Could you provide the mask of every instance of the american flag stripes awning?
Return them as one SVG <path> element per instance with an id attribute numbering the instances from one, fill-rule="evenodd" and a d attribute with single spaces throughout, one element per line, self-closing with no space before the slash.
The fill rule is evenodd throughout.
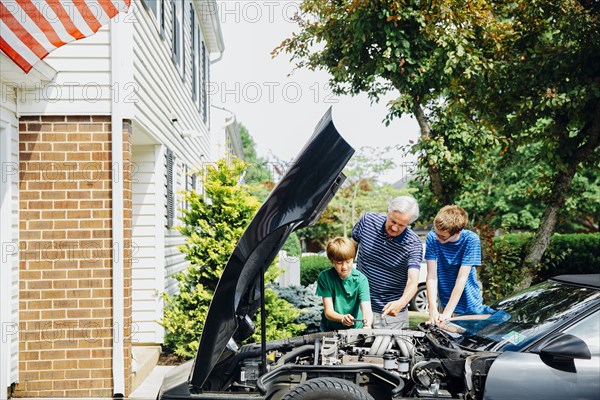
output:
<path id="1" fill-rule="evenodd" d="M 0 0 L 0 49 L 20 67 L 27 74 L 34 64 L 42 59 L 53 50 L 67 43 L 93 35 L 112 18 L 120 12 L 126 12 L 129 7 L 131 0 Z"/>

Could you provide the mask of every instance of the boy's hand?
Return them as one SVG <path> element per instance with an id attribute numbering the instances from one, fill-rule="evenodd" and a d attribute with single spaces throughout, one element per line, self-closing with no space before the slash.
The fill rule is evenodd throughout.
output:
<path id="1" fill-rule="evenodd" d="M 345 326 L 354 326 L 354 317 L 350 314 L 346 314 L 342 316 L 342 318 L 341 323 Z"/>
<path id="2" fill-rule="evenodd" d="M 437 324 L 438 320 L 439 314 L 438 310 L 430 308 L 429 313 L 429 317 L 428 324 L 432 325 Z"/>
<path id="3" fill-rule="evenodd" d="M 440 324 L 445 324 L 451 317 L 452 316 L 445 313 L 441 313 L 443 314 L 439 314 L 437 318 L 437 323 Z"/>

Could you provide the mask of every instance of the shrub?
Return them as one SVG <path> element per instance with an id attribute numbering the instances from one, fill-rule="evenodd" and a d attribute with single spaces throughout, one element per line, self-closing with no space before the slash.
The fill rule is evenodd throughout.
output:
<path id="1" fill-rule="evenodd" d="M 184 192 L 184 200 L 189 203 L 189 208 L 183 210 L 182 225 L 176 228 L 186 239 L 185 244 L 178 247 L 183 252 L 190 265 L 185 271 L 174 275 L 178 283 L 179 293 L 173 295 L 163 294 L 165 302 L 164 316 L 160 322 L 166 328 L 165 339 L 166 349 L 186 358 L 191 358 L 196 354 L 206 315 L 218 281 L 227 262 L 235 246 L 258 207 L 258 200 L 249 194 L 246 186 L 237 184 L 245 166 L 241 161 L 235 160 L 229 164 L 222 160 L 217 162 L 216 167 L 207 169 L 203 183 L 205 192 L 204 196 L 194 191 Z M 271 339 L 281 338 L 302 330 L 305 326 L 296 326 L 290 322 L 299 314 L 289 303 L 277 298 L 273 292 L 267 292 L 264 297 L 268 312 L 267 327 L 267 336 Z M 272 281 L 279 272 L 273 265 L 265 275 L 265 282 Z M 260 322 L 255 325 L 260 328 Z"/>
<path id="2" fill-rule="evenodd" d="M 600 246 L 600 234 L 554 234 L 548 247 L 539 265 L 532 271 L 525 270 L 523 263 L 530 243 L 532 239 L 532 234 L 511 234 L 494 238 L 491 244 L 491 249 L 487 249 L 485 258 L 480 272 L 480 278 L 483 283 L 483 294 L 486 302 L 490 303 L 516 291 L 527 275 L 531 276 L 532 282 L 536 283 L 557 275 L 568 274 L 599 273 L 600 269 L 600 256 L 597 250 Z"/>
<path id="3" fill-rule="evenodd" d="M 266 340 L 268 341 L 282 338 L 299 336 L 305 330 L 306 326 L 302 323 L 298 321 L 298 317 L 301 315 L 301 311 L 295 308 L 293 304 L 285 299 L 279 296 L 273 288 L 267 288 L 265 292 L 265 306 L 267 310 L 266 317 Z M 260 329 L 261 317 L 260 312 L 257 312 L 255 325 L 256 324 L 257 329 L 247 342 L 261 342 L 261 337 Z"/>
<path id="4" fill-rule="evenodd" d="M 553 235 L 549 249 L 552 251 L 546 252 L 542 260 L 542 266 L 536 275 L 535 282 L 542 281 L 550 277 L 563 274 L 573 274 L 596 273 L 600 272 L 600 238 L 600 233 L 594 234 L 557 234 Z"/>
<path id="5" fill-rule="evenodd" d="M 318 255 L 309 255 L 307 256 L 301 256 L 300 261 L 301 285 L 306 286 L 317 281 L 318 276 L 320 272 L 332 266 L 327 257 Z"/>
<path id="6" fill-rule="evenodd" d="M 530 233 L 525 235 L 507 235 L 493 238 L 491 249 L 487 249 L 486 253 L 486 258 L 483 259 L 479 277 L 483 285 L 482 289 L 485 302 L 489 304 L 497 300 L 514 291 L 517 286 L 523 281 L 525 272 L 521 266 L 526 254 L 526 245 L 531 237 Z"/>
<path id="7" fill-rule="evenodd" d="M 295 323 L 305 325 L 305 329 L 302 334 L 318 332 L 320 329 L 322 306 L 322 301 L 321 297 L 316 295 L 316 282 L 306 286 L 296 286 L 294 285 L 286 287 L 273 286 L 273 290 L 277 292 L 278 296 L 284 299 L 290 303 L 300 311 L 300 315 L 295 319 Z"/>
<path id="8" fill-rule="evenodd" d="M 296 232 L 292 232 L 282 247 L 282 250 L 286 251 L 287 255 L 291 257 L 299 257 L 301 254 L 301 245 L 300 240 Z"/>

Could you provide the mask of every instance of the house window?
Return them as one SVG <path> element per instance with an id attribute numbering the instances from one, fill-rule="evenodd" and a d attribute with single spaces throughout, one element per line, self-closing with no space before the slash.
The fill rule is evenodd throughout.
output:
<path id="1" fill-rule="evenodd" d="M 151 11 L 154 17 L 157 18 L 158 14 L 158 7 L 159 9 L 158 1 L 156 0 L 142 0 L 142 2 L 147 9 Z"/>
<path id="2" fill-rule="evenodd" d="M 172 228 L 174 223 L 175 207 L 174 184 L 174 155 L 171 149 L 167 149 L 165 154 L 166 158 L 166 225 L 167 228 Z"/>
<path id="3" fill-rule="evenodd" d="M 153 17 L 157 22 L 159 29 L 160 35 L 164 37 L 165 17 L 165 5 L 164 0 L 142 0 L 142 4 L 144 5 L 147 10 L 149 10 Z"/>
<path id="4" fill-rule="evenodd" d="M 197 56 L 197 46 L 196 33 L 195 24 L 196 26 L 194 9 L 192 3 L 190 3 L 190 33 L 191 41 L 190 45 L 191 55 L 191 67 L 192 69 L 191 74 L 192 98 L 195 103 L 197 99 L 197 87 L 198 81 L 196 76 L 197 70 L 198 61 Z"/>
<path id="5" fill-rule="evenodd" d="M 182 49 L 181 18 L 181 1 L 172 1 L 172 54 L 172 58 L 176 65 L 182 65 Z"/>

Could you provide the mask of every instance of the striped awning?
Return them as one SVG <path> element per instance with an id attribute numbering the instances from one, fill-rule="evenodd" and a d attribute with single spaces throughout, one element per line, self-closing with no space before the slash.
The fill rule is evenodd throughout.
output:
<path id="1" fill-rule="evenodd" d="M 23 70 L 27 73 L 35 63 L 39 61 L 55 49 L 69 42 L 91 36 L 117 14 L 128 10 L 131 0 L 0 0 L 0 49 Z"/>

